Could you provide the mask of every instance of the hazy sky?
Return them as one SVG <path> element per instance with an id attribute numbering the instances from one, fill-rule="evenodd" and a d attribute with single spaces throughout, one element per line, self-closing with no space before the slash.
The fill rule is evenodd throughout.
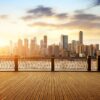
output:
<path id="1" fill-rule="evenodd" d="M 73 40 L 73 39 L 77 40 L 78 38 L 78 34 L 80 30 L 84 32 L 84 43 L 100 43 L 100 0 L 0 0 L 0 46 L 3 45 L 9 44 L 9 40 L 11 40 L 15 41 L 19 38 L 28 38 L 30 39 L 36 36 L 38 40 L 42 39 L 43 35 L 47 35 L 48 37 L 49 43 L 56 43 L 60 41 L 60 36 L 61 34 L 65 34 L 69 36 L 69 41 Z"/>

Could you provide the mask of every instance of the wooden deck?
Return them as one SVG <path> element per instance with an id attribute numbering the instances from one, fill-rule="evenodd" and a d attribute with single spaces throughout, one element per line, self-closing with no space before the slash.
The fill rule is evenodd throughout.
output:
<path id="1" fill-rule="evenodd" d="M 51 73 L 53 72 L 0 72 L 0 100 L 100 100 L 100 73 L 98 72 L 61 72 L 57 72 Z"/>

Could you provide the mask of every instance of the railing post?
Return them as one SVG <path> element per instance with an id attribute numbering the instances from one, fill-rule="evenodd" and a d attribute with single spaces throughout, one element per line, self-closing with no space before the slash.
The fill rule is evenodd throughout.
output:
<path id="1" fill-rule="evenodd" d="M 54 56 L 52 56 L 51 61 L 51 70 L 53 73 L 55 69 L 54 66 L 55 68 L 54 63 Z"/>
<path id="2" fill-rule="evenodd" d="M 97 71 L 99 71 L 100 73 L 100 56 L 98 56 L 97 59 Z"/>
<path id="3" fill-rule="evenodd" d="M 88 71 L 91 71 L 91 56 L 88 56 L 87 59 L 88 67 Z"/>
<path id="4" fill-rule="evenodd" d="M 14 60 L 15 68 L 15 72 L 18 72 L 18 56 L 15 56 Z"/>

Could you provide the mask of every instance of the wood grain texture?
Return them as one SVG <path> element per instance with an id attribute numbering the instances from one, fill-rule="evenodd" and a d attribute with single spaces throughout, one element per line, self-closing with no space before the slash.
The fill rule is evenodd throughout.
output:
<path id="1" fill-rule="evenodd" d="M 98 72 L 77 72 L 40 72 L 0 72 L 0 100 L 100 100 L 100 73 Z"/>

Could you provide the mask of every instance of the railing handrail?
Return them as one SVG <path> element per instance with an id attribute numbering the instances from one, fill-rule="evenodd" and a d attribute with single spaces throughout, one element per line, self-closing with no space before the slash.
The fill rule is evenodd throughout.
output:
<path id="1" fill-rule="evenodd" d="M 80 60 L 84 59 L 88 59 L 85 57 L 19 57 L 17 56 L 18 59 L 52 59 L 50 58 L 59 59 L 72 59 L 70 60 L 77 59 L 82 59 Z M 15 59 L 17 57 L 0 57 L 0 59 Z"/>
<path id="2" fill-rule="evenodd" d="M 18 71 L 18 60 L 22 59 L 22 60 L 26 59 L 24 60 L 30 60 L 37 59 L 35 60 L 40 59 L 50 59 L 51 61 L 51 71 L 55 71 L 55 59 L 63 59 L 61 60 L 66 59 L 71 61 L 80 60 L 87 60 L 88 68 L 88 69 L 86 70 L 91 71 L 91 58 L 92 60 L 91 56 L 86 57 L 88 58 L 84 58 L 74 57 L 76 58 L 72 57 L 74 58 L 62 57 L 53 57 L 55 56 L 49 57 L 22 57 L 17 56 L 13 57 L 3 57 L 1 58 L 0 56 L 0 61 L 1 59 L 6 60 L 13 60 L 15 65 L 15 71 Z M 98 56 L 97 59 L 97 66 L 99 72 L 100 70 L 100 56 Z"/>

